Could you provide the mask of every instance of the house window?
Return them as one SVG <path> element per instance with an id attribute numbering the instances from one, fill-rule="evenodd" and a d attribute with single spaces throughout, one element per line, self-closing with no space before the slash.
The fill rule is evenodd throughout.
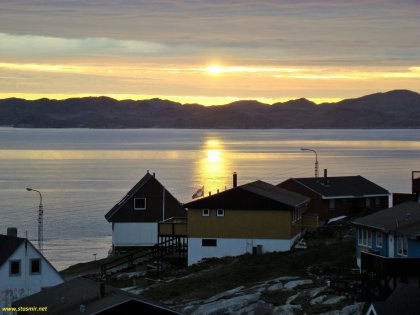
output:
<path id="1" fill-rule="evenodd" d="M 329 209 L 335 209 L 336 205 L 335 200 L 334 199 L 330 199 L 329 202 Z"/>
<path id="2" fill-rule="evenodd" d="M 202 212 L 202 216 L 208 217 L 209 215 L 210 217 L 210 210 L 208 209 L 203 209 Z"/>
<path id="3" fill-rule="evenodd" d="M 33 274 L 40 274 L 41 272 L 41 260 L 39 259 L 31 259 L 31 265 L 30 263 L 31 268 L 30 273 Z"/>
<path id="4" fill-rule="evenodd" d="M 381 248 L 382 248 L 383 244 L 383 239 L 382 232 L 378 231 L 376 233 L 376 247 Z"/>
<path id="5" fill-rule="evenodd" d="M 20 270 L 21 265 L 21 261 L 19 260 L 14 260 L 9 262 L 9 272 L 10 276 L 20 276 L 21 270 Z"/>
<path id="6" fill-rule="evenodd" d="M 375 205 L 376 207 L 380 207 L 381 203 L 381 199 L 378 197 L 376 197 L 375 200 Z"/>
<path id="7" fill-rule="evenodd" d="M 299 208 L 295 208 L 292 213 L 292 223 L 299 221 L 301 218 L 301 209 Z"/>
<path id="8" fill-rule="evenodd" d="M 217 240 L 215 239 L 202 239 L 202 246 L 205 247 L 216 247 L 217 245 Z"/>
<path id="9" fill-rule="evenodd" d="M 407 242 L 407 238 L 402 236 L 400 238 L 399 236 L 397 241 L 398 251 L 398 255 L 401 256 L 407 256 L 408 252 Z"/>
<path id="10" fill-rule="evenodd" d="M 364 229 L 359 229 L 359 232 L 358 243 L 360 246 L 371 247 L 372 245 L 372 233 L 370 230 Z"/>
<path id="11" fill-rule="evenodd" d="M 219 217 L 223 217 L 224 215 L 224 209 L 217 209 L 217 216 Z"/>
<path id="12" fill-rule="evenodd" d="M 371 202 L 370 198 L 366 198 L 365 200 L 366 208 L 370 208 L 371 206 Z"/>
<path id="13" fill-rule="evenodd" d="M 134 201 L 134 210 L 146 210 L 146 198 L 135 198 Z"/>

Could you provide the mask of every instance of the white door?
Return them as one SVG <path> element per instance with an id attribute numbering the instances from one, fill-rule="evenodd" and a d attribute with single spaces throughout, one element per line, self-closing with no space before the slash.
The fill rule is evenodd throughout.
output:
<path id="1" fill-rule="evenodd" d="M 394 257 L 394 236 L 390 234 L 388 236 L 388 257 Z"/>

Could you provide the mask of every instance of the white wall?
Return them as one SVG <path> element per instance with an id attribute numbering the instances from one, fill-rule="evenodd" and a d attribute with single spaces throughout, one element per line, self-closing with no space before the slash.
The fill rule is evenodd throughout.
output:
<path id="1" fill-rule="evenodd" d="M 277 251 L 288 251 L 294 243 L 300 236 L 299 234 L 292 239 L 288 240 L 274 239 L 244 239 L 222 238 L 217 238 L 217 246 L 214 247 L 210 246 L 202 246 L 202 238 L 188 238 L 188 265 L 191 265 L 199 261 L 204 258 L 231 256 L 236 256 L 248 253 L 252 253 L 253 246 L 262 245 L 262 249 L 263 253 Z"/>
<path id="2" fill-rule="evenodd" d="M 158 222 L 153 222 L 151 223 L 114 223 L 113 234 L 113 242 L 114 246 L 151 246 L 155 245 L 158 241 Z"/>
<path id="3" fill-rule="evenodd" d="M 56 270 L 49 264 L 33 246 L 29 241 L 27 244 L 27 249 L 25 249 L 25 243 L 24 241 L 0 268 L 0 306 L 10 306 L 11 302 L 26 296 L 39 292 L 43 288 L 54 286 L 63 283 L 63 280 Z M 19 276 L 9 276 L 9 260 L 21 260 L 20 267 L 21 272 Z M 31 259 L 41 259 L 41 274 L 30 274 L 30 263 Z"/>

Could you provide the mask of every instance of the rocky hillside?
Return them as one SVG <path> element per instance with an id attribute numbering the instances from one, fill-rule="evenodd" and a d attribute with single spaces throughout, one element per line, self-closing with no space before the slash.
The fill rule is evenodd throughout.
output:
<path id="1" fill-rule="evenodd" d="M 364 306 L 363 301 L 358 300 L 357 288 L 360 275 L 352 273 L 355 263 L 353 238 L 346 236 L 343 240 L 331 238 L 314 239 L 309 241 L 307 249 L 281 253 L 272 253 L 259 256 L 246 255 L 219 259 L 211 259 L 188 268 L 175 268 L 158 277 L 151 275 L 145 270 L 117 275 L 108 279 L 109 284 L 123 288 L 128 291 L 165 304 L 186 314 L 342 314 L 353 315 L 360 314 Z M 348 283 L 347 290 L 339 289 L 333 283 Z"/>

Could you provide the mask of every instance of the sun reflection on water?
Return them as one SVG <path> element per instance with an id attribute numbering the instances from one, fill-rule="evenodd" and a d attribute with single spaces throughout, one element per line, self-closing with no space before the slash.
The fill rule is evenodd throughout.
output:
<path id="1" fill-rule="evenodd" d="M 209 192 L 216 193 L 218 189 L 220 191 L 225 190 L 227 183 L 227 179 L 229 175 L 230 162 L 227 155 L 227 152 L 222 144 L 220 140 L 211 138 L 206 140 L 200 153 L 202 156 L 199 161 L 197 171 L 199 174 L 198 178 L 202 181 L 199 185 L 204 185 L 206 196 Z"/>

